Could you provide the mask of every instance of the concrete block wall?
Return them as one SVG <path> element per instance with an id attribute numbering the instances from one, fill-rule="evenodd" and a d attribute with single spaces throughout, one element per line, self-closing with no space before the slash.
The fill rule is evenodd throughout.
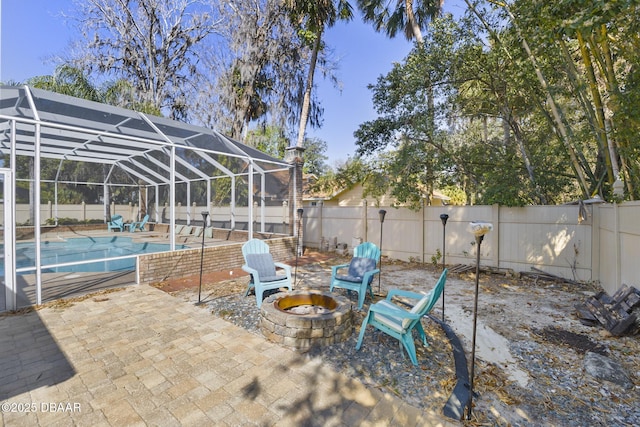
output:
<path id="1" fill-rule="evenodd" d="M 161 282 L 167 280 L 192 276 L 200 273 L 201 256 L 202 256 L 203 273 L 208 273 L 229 270 L 242 267 L 244 261 L 241 248 L 244 242 L 237 242 L 222 246 L 206 247 L 203 254 L 200 249 L 194 249 L 142 255 L 138 256 L 138 283 L 148 284 Z M 266 240 L 270 247 L 270 251 L 275 261 L 287 262 L 294 258 L 296 241 L 295 237 L 283 237 L 279 238 Z"/>

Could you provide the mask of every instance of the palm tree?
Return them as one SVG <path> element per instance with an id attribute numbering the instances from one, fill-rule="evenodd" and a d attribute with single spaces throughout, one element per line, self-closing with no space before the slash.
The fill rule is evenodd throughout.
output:
<path id="1" fill-rule="evenodd" d="M 353 17 L 352 8 L 349 2 L 345 0 L 286 0 L 286 5 L 290 12 L 290 18 L 293 24 L 300 28 L 299 33 L 312 47 L 312 52 L 303 99 L 296 147 L 302 147 L 310 110 L 311 94 L 318 55 L 323 46 L 322 37 L 326 28 L 330 28 L 339 20 L 350 21 Z"/>
<path id="2" fill-rule="evenodd" d="M 90 80 L 83 70 L 66 64 L 57 67 L 53 75 L 36 76 L 28 79 L 26 83 L 33 87 L 80 98 L 100 102 L 102 97 L 100 91 Z"/>
<path id="3" fill-rule="evenodd" d="M 365 22 L 370 22 L 374 23 L 375 30 L 379 32 L 384 30 L 390 38 L 394 38 L 400 30 L 402 31 L 407 40 L 415 40 L 419 44 L 423 43 L 422 31 L 430 21 L 439 15 L 442 9 L 443 0 L 397 0 L 395 3 L 395 8 L 391 9 L 392 3 L 384 0 L 357 0 L 358 8 L 363 12 Z"/>
<path id="4" fill-rule="evenodd" d="M 396 0 L 394 9 L 393 3 L 386 0 L 357 0 L 358 7 L 363 12 L 365 22 L 372 22 L 377 32 L 384 31 L 390 38 L 394 38 L 400 30 L 407 40 L 414 40 L 421 47 L 424 43 L 422 31 L 430 21 L 440 15 L 442 8 L 443 0 Z M 433 87 L 429 84 L 427 88 L 428 123 L 431 129 L 435 129 L 435 104 L 433 92 Z M 429 79 L 428 72 L 425 77 Z"/>

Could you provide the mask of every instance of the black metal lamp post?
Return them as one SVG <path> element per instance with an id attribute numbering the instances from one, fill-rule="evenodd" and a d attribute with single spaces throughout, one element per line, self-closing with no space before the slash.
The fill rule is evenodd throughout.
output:
<path id="1" fill-rule="evenodd" d="M 298 263 L 299 249 L 299 245 L 301 225 L 303 214 L 303 209 L 298 207 L 297 212 L 297 221 L 298 223 L 296 231 L 297 231 L 296 242 L 296 259 L 295 263 L 294 282 L 294 288 L 297 283 L 297 269 Z"/>
<path id="2" fill-rule="evenodd" d="M 382 256 L 382 243 L 383 229 L 383 225 L 386 213 L 387 213 L 386 210 L 381 209 L 378 213 L 379 213 L 380 225 L 380 265 L 379 267 L 380 271 L 378 275 L 379 281 L 378 279 L 379 285 L 378 294 L 382 293 L 381 292 L 381 278 Z"/>
<path id="3" fill-rule="evenodd" d="M 445 261 L 446 255 L 445 246 L 446 238 L 445 240 L 446 225 L 449 215 L 447 214 L 441 214 L 440 217 L 443 227 L 443 231 L 442 254 L 442 269 L 444 272 L 445 266 Z M 445 288 L 443 288 L 442 295 L 442 320 L 444 323 L 445 317 Z"/>
<path id="4" fill-rule="evenodd" d="M 470 229 L 474 234 L 477 248 L 476 271 L 475 288 L 474 311 L 472 339 L 471 374 L 470 372 L 470 388 L 469 401 L 467 407 L 467 419 L 470 420 L 473 405 L 474 381 L 475 359 L 476 337 L 477 319 L 477 312 L 479 288 L 479 270 L 481 249 L 481 245 L 485 234 L 492 230 L 493 226 L 491 223 L 483 222 L 470 222 Z"/>
<path id="5" fill-rule="evenodd" d="M 207 224 L 207 217 L 209 216 L 209 212 L 207 211 L 202 211 L 201 214 L 203 218 L 203 225 L 202 240 L 201 253 L 200 274 L 199 285 L 198 300 L 198 304 L 201 304 L 201 292 L 202 285 L 203 263 L 204 246 L 205 238 L 205 231 Z"/>

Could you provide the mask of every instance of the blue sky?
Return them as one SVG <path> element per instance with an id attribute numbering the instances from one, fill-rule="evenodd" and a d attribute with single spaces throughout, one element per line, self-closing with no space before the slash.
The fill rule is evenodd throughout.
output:
<path id="1" fill-rule="evenodd" d="M 375 83 L 378 77 L 389 72 L 393 63 L 402 61 L 410 51 L 412 44 L 401 37 L 391 40 L 384 35 L 376 33 L 371 25 L 362 23 L 361 18 L 357 17 L 347 24 L 339 23 L 326 32 L 326 41 L 340 61 L 338 76 L 342 83 L 341 91 L 316 76 L 317 94 L 324 108 L 324 120 L 322 129 L 308 129 L 307 136 L 319 138 L 327 142 L 328 165 L 332 166 L 355 153 L 355 139 L 352 135 L 359 125 L 376 117 L 368 85 Z M 0 30 L 0 81 L 22 81 L 32 76 L 52 74 L 55 66 L 47 61 L 48 57 L 62 53 L 73 39 L 74 29 L 60 16 L 60 12 L 69 12 L 72 8 L 72 0 L 0 0 L 1 25 Z M 451 12 L 455 15 L 461 14 L 464 2 L 460 0 L 445 0 L 445 12 Z"/>

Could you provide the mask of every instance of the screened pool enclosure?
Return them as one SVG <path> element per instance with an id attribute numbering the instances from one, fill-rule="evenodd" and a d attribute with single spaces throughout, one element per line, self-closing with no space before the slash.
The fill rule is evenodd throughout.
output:
<path id="1" fill-rule="evenodd" d="M 101 265 L 98 270 L 112 271 L 108 265 L 122 265 L 116 261 L 136 257 L 132 252 L 101 253 L 88 260 L 81 257 L 59 258 L 60 250 L 49 251 L 53 243 L 69 242 L 70 238 L 89 238 L 91 246 L 97 241 L 108 246 L 117 233 L 107 227 L 116 214 L 124 219 L 124 228 L 117 238 L 125 242 L 127 237 L 151 250 L 178 250 L 200 239 L 178 233 L 177 229 L 200 229 L 198 237 L 211 228 L 245 231 L 248 239 L 258 232 L 291 234 L 291 215 L 297 209 L 295 197 L 289 201 L 294 164 L 273 158 L 258 150 L 233 140 L 213 130 L 146 114 L 24 86 L 0 86 L 0 170 L 2 254 L 2 292 L 0 296 L 0 311 L 15 309 L 21 305 L 41 304 L 48 278 L 93 268 L 89 264 Z M 142 232 L 133 224 L 146 222 Z M 53 259 L 44 253 L 54 253 Z M 92 251 L 84 247 L 84 254 Z"/>

